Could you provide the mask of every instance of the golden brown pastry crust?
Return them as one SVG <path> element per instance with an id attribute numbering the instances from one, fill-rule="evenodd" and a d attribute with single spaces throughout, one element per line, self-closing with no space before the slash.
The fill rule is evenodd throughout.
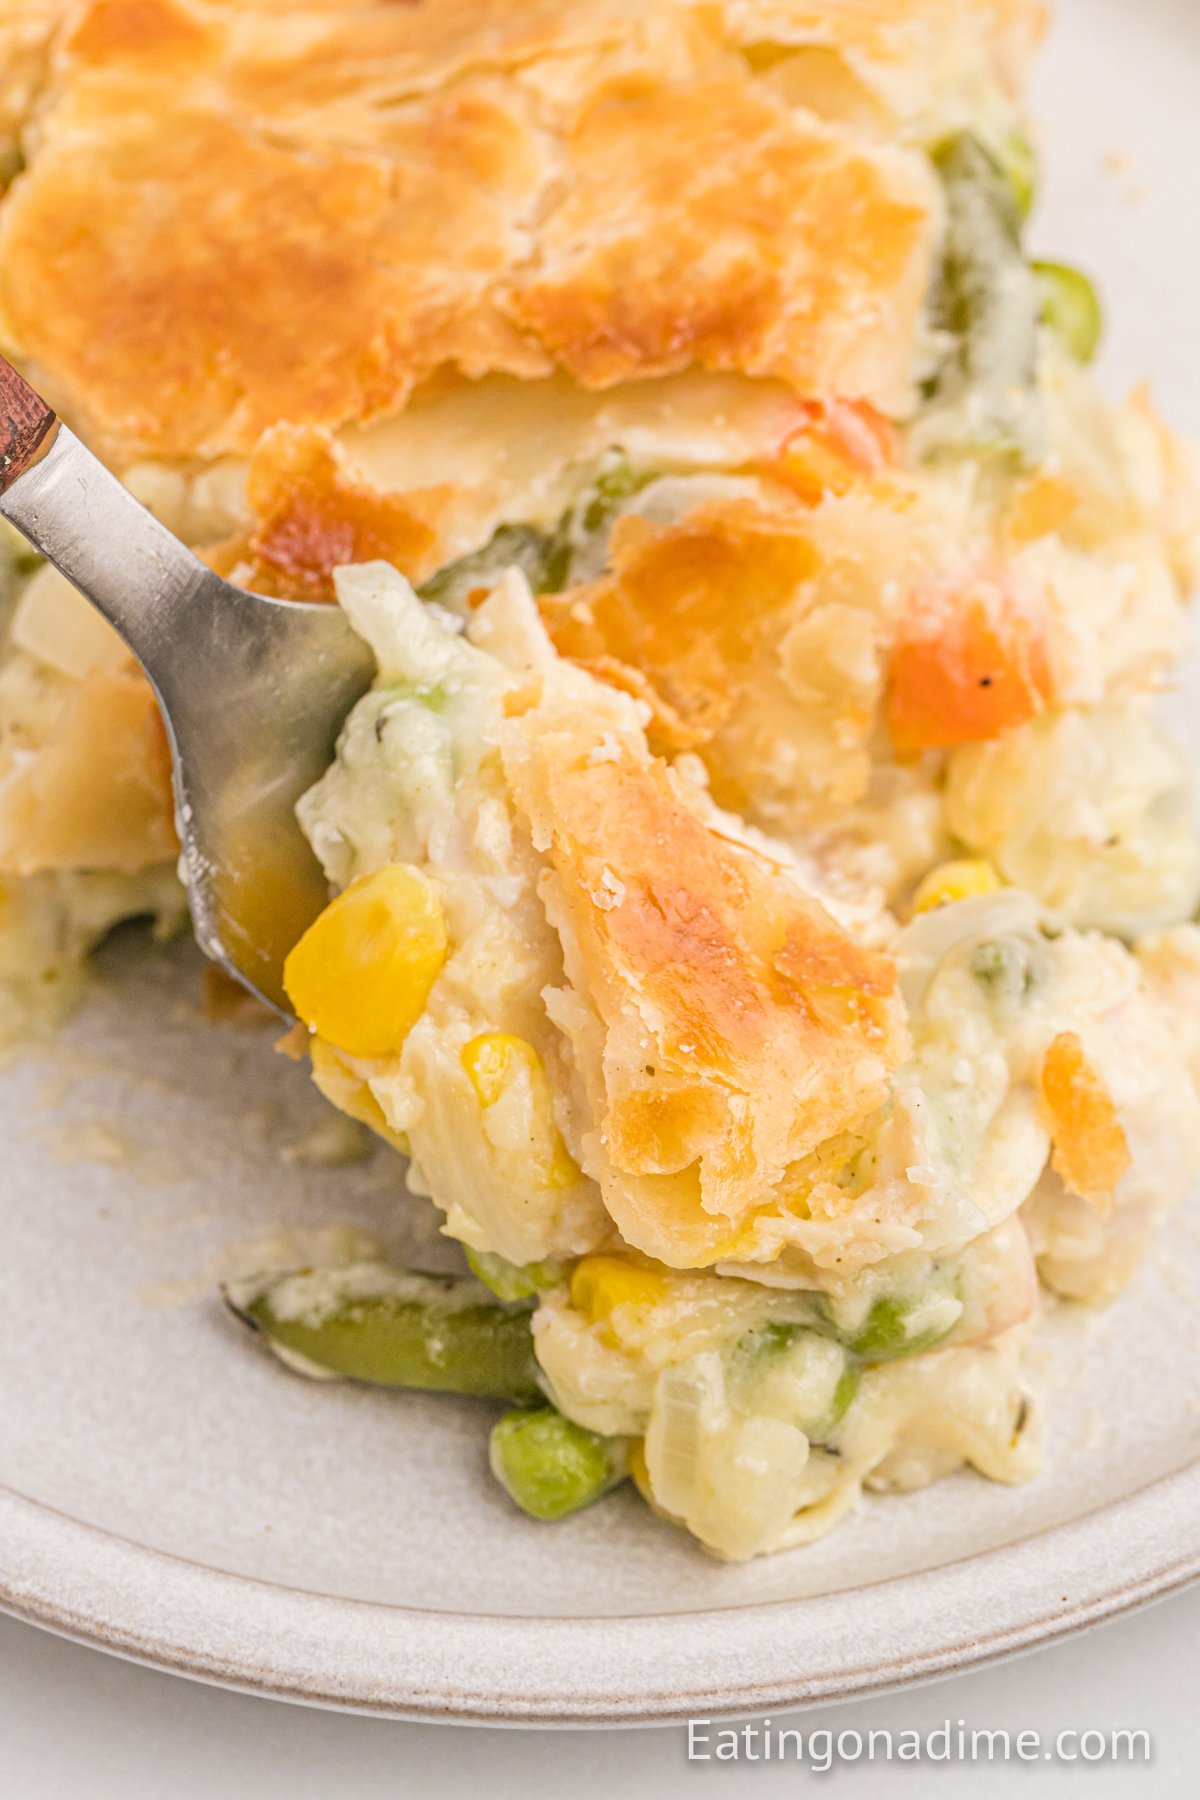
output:
<path id="1" fill-rule="evenodd" d="M 219 572 L 257 593 L 293 599 L 334 600 L 332 570 L 340 564 L 386 560 L 414 581 L 421 581 L 444 561 L 444 533 L 453 516 L 456 490 L 444 485 L 394 494 L 379 491 L 356 473 L 332 435 L 318 427 L 280 425 L 265 433 L 250 460 L 246 495 L 255 520 L 250 531 L 212 549 L 206 558 Z"/>
<path id="2" fill-rule="evenodd" d="M 647 700 L 653 708 L 656 741 L 673 750 L 709 745 L 732 711 L 767 638 L 779 638 L 803 584 L 816 574 L 819 564 L 809 521 L 797 508 L 774 510 L 749 499 L 702 504 L 672 527 L 657 526 L 635 515 L 618 521 L 609 544 L 611 571 L 593 584 L 540 599 L 541 614 L 558 651 Z"/>
<path id="3" fill-rule="evenodd" d="M 1045 30 L 1048 12 L 1043 0 L 840 0 L 727 0 L 725 11 L 741 41 L 783 49 L 795 46 L 828 46 L 857 70 L 928 78 L 940 54 L 973 41 L 978 54 L 1000 72 L 1010 85 L 1015 85 Z"/>
<path id="4" fill-rule="evenodd" d="M 543 898 L 564 942 L 568 978 L 602 1023 L 605 1113 L 600 1128 L 605 1160 L 624 1177 L 695 1175 L 693 1226 L 713 1253 L 752 1207 L 772 1205 L 789 1166 L 881 1104 L 887 1077 L 908 1049 L 894 966 L 888 958 L 859 946 L 770 859 L 701 818 L 678 781 L 633 735 L 614 728 L 598 744 L 594 721 L 565 704 L 549 704 L 515 720 L 504 738 L 505 766 L 513 796 L 551 862 Z M 654 1190 L 619 1180 L 604 1183 L 606 1203 L 628 1241 L 663 1255 Z M 657 1199 L 678 1203 L 678 1191 L 667 1189 Z"/>
<path id="5" fill-rule="evenodd" d="M 395 414 L 416 385 L 443 367 L 541 377 L 558 366 L 589 387 L 700 366 L 782 378 L 803 394 L 862 396 L 892 414 L 909 405 L 913 341 L 938 227 L 938 193 L 924 158 L 792 105 L 736 46 L 754 26 L 756 8 L 619 0 L 427 0 L 420 5 L 322 3 L 295 8 L 201 0 L 92 0 L 68 20 L 57 41 L 51 81 L 28 136 L 30 166 L 0 212 L 0 304 L 6 341 L 113 456 L 209 457 L 247 450 L 278 421 L 336 426 Z M 871 47 L 871 8 L 831 7 L 834 29 Z M 950 0 L 914 0 L 928 23 Z M 957 8 L 978 33 L 988 10 Z"/>

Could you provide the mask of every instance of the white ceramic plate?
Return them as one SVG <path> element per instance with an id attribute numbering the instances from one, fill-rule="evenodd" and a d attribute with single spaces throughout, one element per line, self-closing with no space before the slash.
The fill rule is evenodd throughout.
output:
<path id="1" fill-rule="evenodd" d="M 168 1669 L 291 1698 L 413 1715 L 513 1722 L 632 1721 L 758 1709 L 858 1693 L 963 1667 L 1057 1636 L 1166 1592 L 1200 1573 L 1200 1364 L 1193 1351 L 1200 1241 L 1187 1208 L 1130 1292 L 1102 1320 L 1058 1319 L 1042 1380 L 1051 1416 L 1049 1468 L 1036 1484 L 1012 1492 L 964 1475 L 913 1498 L 877 1500 L 820 1546 L 740 1568 L 714 1565 L 625 1494 L 555 1529 L 522 1521 L 485 1474 L 486 1407 L 303 1383 L 261 1355 L 228 1324 L 212 1296 L 212 1262 L 230 1242 L 335 1220 L 365 1224 L 430 1263 L 430 1221 L 407 1205 L 389 1156 L 347 1169 L 308 1169 L 280 1158 L 321 1112 L 301 1072 L 270 1054 L 261 1034 L 214 1033 L 197 1019 L 194 957 L 124 941 L 105 954 L 105 987 L 57 1048 L 0 1079 L 4 1255 L 0 1262 L 0 1602 L 22 1617 Z M 1066 0 L 1036 100 L 1049 143 L 1050 192 L 1037 229 L 1038 244 L 1096 270 L 1112 303 L 1108 378 L 1118 384 L 1149 372 L 1173 421 L 1200 432 L 1200 238 L 1191 174 L 1200 152 L 1200 9 L 1190 0 Z"/>

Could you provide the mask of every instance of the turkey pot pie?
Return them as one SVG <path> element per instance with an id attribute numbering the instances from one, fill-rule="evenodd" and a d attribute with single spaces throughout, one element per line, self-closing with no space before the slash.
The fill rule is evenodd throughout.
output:
<path id="1" fill-rule="evenodd" d="M 516 1400 L 491 1434 L 494 1473 L 529 1514 L 556 1519 L 626 1480 L 715 1554 L 737 1559 L 816 1538 L 871 1489 L 912 1490 L 964 1465 L 1013 1483 L 1037 1469 L 1039 1417 L 1021 1372 L 1044 1293 L 1095 1303 L 1116 1294 L 1200 1159 L 1200 863 L 1187 768 L 1154 719 L 1153 697 L 1181 653 L 1199 536 L 1194 461 L 1141 395 L 1113 406 L 1090 379 L 1099 309 L 1078 271 L 1028 261 L 1020 241 L 1036 178 L 1018 93 L 1043 17 L 1033 0 L 503 0 L 89 0 L 0 0 L 0 341 L 138 495 L 225 574 L 263 593 L 341 603 L 380 668 L 300 818 L 330 880 L 331 903 L 288 959 L 297 1053 L 329 1099 L 394 1145 L 474 1271 L 451 1280 L 359 1261 L 231 1283 L 228 1302 L 294 1369 Z M 121 916 L 180 913 L 166 754 L 150 694 L 118 642 L 62 579 L 6 541 L 0 699 L 0 1023 L 10 1032 L 60 1009 L 89 945 Z"/>

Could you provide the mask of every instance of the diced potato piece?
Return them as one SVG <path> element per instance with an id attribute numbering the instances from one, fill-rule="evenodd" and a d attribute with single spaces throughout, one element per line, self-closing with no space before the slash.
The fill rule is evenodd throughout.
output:
<path id="1" fill-rule="evenodd" d="M 156 703 L 145 679 L 131 672 L 95 671 L 66 696 L 46 742 L 16 763 L 0 787 L 0 871 L 22 875 L 65 870 L 99 870 L 132 873 L 177 855 L 168 746 Z"/>
<path id="2" fill-rule="evenodd" d="M 19 648 L 68 677 L 79 680 L 96 670 L 115 672 L 130 666 L 131 654 L 112 626 L 57 569 L 47 563 L 30 578 L 16 607 L 11 626 L 11 639 Z"/>

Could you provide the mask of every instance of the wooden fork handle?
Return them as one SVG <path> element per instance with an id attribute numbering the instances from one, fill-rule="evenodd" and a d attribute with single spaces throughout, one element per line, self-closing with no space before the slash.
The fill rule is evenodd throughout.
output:
<path id="1" fill-rule="evenodd" d="M 27 382 L 4 358 L 0 356 L 0 494 L 4 493 L 37 460 L 56 424 L 56 414 Z"/>

